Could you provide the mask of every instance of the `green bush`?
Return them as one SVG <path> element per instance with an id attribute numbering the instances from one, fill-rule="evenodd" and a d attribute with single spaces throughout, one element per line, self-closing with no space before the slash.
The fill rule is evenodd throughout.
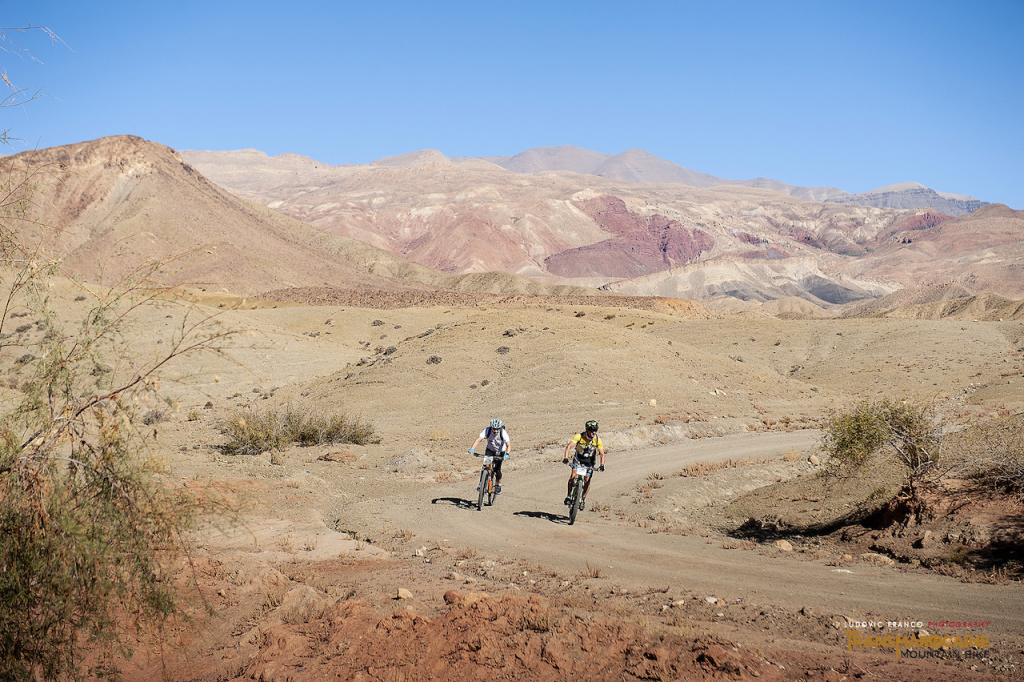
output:
<path id="1" fill-rule="evenodd" d="M 268 451 L 278 450 L 291 443 L 307 446 L 329 443 L 365 444 L 380 441 L 376 438 L 371 424 L 339 414 L 329 414 L 304 406 L 290 405 L 282 408 L 270 407 L 262 409 L 250 406 L 238 410 L 220 424 L 220 430 L 229 439 L 220 449 L 228 455 L 258 455 Z"/>
<path id="2" fill-rule="evenodd" d="M 888 452 L 906 467 L 911 478 L 918 477 L 938 463 L 942 442 L 940 427 L 930 406 L 921 403 L 884 399 L 876 401 L 864 401 L 845 411 L 836 411 L 829 416 L 823 428 L 823 450 L 840 466 L 858 470 L 869 464 L 876 455 Z"/>

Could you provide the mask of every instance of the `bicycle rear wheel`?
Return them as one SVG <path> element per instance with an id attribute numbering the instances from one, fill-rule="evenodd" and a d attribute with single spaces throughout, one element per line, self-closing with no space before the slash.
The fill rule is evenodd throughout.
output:
<path id="1" fill-rule="evenodd" d="M 483 504 L 490 478 L 490 472 L 486 470 L 482 470 L 478 488 L 478 494 L 477 507 L 478 511 L 482 511 Z"/>
<path id="2" fill-rule="evenodd" d="M 569 525 L 573 525 L 575 522 L 579 508 L 579 503 L 582 498 L 583 492 L 584 480 L 582 476 L 577 475 L 572 497 L 572 503 L 569 512 Z"/>
<path id="3" fill-rule="evenodd" d="M 493 474 L 492 474 L 488 481 L 487 502 L 488 507 L 493 505 L 497 498 L 496 490 L 497 486 L 496 480 Z"/>

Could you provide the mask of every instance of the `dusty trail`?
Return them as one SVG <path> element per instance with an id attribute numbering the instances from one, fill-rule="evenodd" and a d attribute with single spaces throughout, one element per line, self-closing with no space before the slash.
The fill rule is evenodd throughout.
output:
<path id="1" fill-rule="evenodd" d="M 393 527 L 407 528 L 419 537 L 475 549 L 482 554 L 520 560 L 571 574 L 598 569 L 611 583 L 633 588 L 668 586 L 751 603 L 770 603 L 796 610 L 809 606 L 820 613 L 860 620 L 929 621 L 963 620 L 991 622 L 992 635 L 1024 636 L 1021 587 L 1016 584 L 999 586 L 963 583 L 954 579 L 858 563 L 847 569 L 783 552 L 725 549 L 721 540 L 694 534 L 653 533 L 632 523 L 619 522 L 614 515 L 583 511 L 575 526 L 569 526 L 563 501 L 568 469 L 559 463 L 538 461 L 506 474 L 507 490 L 492 508 L 475 509 L 474 480 L 451 484 L 429 484 L 391 498 L 388 505 L 367 501 L 377 519 Z M 818 442 L 817 431 L 800 431 L 788 433 L 758 433 L 702 440 L 608 456 L 608 471 L 596 475 L 589 499 L 590 504 L 611 504 L 613 512 L 652 470 L 668 474 L 692 463 L 777 456 L 794 448 L 809 448 Z"/>

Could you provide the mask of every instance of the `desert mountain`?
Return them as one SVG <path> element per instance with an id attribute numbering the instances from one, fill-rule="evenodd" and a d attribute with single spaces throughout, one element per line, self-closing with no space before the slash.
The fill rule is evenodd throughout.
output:
<path id="1" fill-rule="evenodd" d="M 639 149 L 632 149 L 614 156 L 568 146 L 529 149 L 515 156 L 485 157 L 485 159 L 517 173 L 537 173 L 562 170 L 594 175 L 630 183 L 678 183 L 704 188 L 725 185 L 735 185 L 767 189 L 811 201 L 823 201 L 889 208 L 912 209 L 933 209 L 951 216 L 959 216 L 975 210 L 986 204 L 972 197 L 937 192 L 917 183 L 901 183 L 858 194 L 853 194 L 836 188 L 824 187 L 813 188 L 794 186 L 775 180 L 760 178 L 749 180 L 736 180 L 726 179 L 688 169 Z"/>
<path id="2" fill-rule="evenodd" d="M 506 159 L 447 159 L 435 151 L 420 152 L 360 166 L 336 166 L 245 152 L 182 152 L 202 173 L 229 190 L 333 233 L 354 238 L 451 274 L 504 270 L 542 281 L 601 287 L 625 293 L 705 299 L 723 295 L 760 302 L 793 295 L 824 306 L 886 295 L 903 287 L 954 281 L 1008 296 L 1020 295 L 1019 277 L 1010 277 L 1021 255 L 1012 248 L 1020 214 L 998 205 L 958 218 L 929 209 L 911 210 L 803 200 L 769 189 L 732 185 L 704 188 L 661 182 L 639 183 L 577 172 L 610 163 L 585 150 L 553 147 Z M 515 173 L 503 167 L 537 168 L 546 163 L 559 169 L 540 173 Z M 986 250 L 1010 245 L 1004 260 L 991 261 Z M 932 258 L 942 261 L 933 272 L 929 269 Z M 961 240 L 961 229 L 975 236 Z M 638 160 L 640 153 L 620 155 Z"/>
<path id="3" fill-rule="evenodd" d="M 534 174 L 549 171 L 563 170 L 583 174 L 588 174 L 631 183 L 679 183 L 697 187 L 711 187 L 730 183 L 720 178 L 691 170 L 655 156 L 641 149 L 631 149 L 617 155 L 609 155 L 569 146 L 550 148 L 534 148 L 513 157 L 483 157 L 513 172 Z"/>
<path id="4" fill-rule="evenodd" d="M 156 261 L 166 261 L 151 276 L 163 285 L 188 283 L 248 295 L 272 289 L 313 286 L 511 291 L 536 293 L 548 291 L 541 285 L 513 274 L 487 277 L 445 274 L 357 240 L 325 231 L 229 193 L 210 182 L 169 148 L 130 135 L 12 155 L 5 162 L 13 182 L 32 186 L 29 220 L 22 222 L 22 242 L 37 243 L 52 257 L 61 258 L 66 272 L 96 282 L 112 283 Z M 316 163 L 294 154 L 277 158 L 284 176 L 316 170 Z M 242 166 L 257 152 L 241 151 L 232 156 Z"/>

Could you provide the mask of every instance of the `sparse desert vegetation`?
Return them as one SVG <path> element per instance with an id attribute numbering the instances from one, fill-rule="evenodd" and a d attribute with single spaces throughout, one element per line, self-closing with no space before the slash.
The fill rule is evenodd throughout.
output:
<path id="1" fill-rule="evenodd" d="M 345 415 L 320 411 L 307 404 L 303 405 L 287 405 L 263 407 L 248 405 L 233 411 L 219 425 L 220 432 L 227 437 L 227 441 L 219 446 L 222 451 L 231 455 L 258 455 L 293 443 L 306 446 L 340 443 L 358 444 L 362 445 L 376 442 L 372 425 Z"/>
<path id="2" fill-rule="evenodd" d="M 581 637 L 595 638 L 586 662 L 617 677 L 669 678 L 742 672 L 769 678 L 782 670 L 847 675 L 888 669 L 875 656 L 842 648 L 849 623 L 894 615 L 927 620 L 952 600 L 989 620 L 1001 646 L 982 666 L 1002 673 L 1021 665 L 1020 587 L 1020 422 L 1024 401 L 1024 324 L 1010 301 L 926 289 L 829 308 L 805 299 L 744 305 L 714 295 L 702 302 L 542 284 L 508 273 L 445 274 L 290 218 L 206 183 L 172 151 L 131 137 L 111 139 L 11 158 L 12 178 L 41 163 L 57 170 L 37 180 L 36 191 L 85 197 L 81 202 L 29 205 L 35 224 L 75 224 L 47 246 L 64 258 L 37 300 L 11 304 L 0 338 L 0 387 L 6 411 L 2 473 L 9 630 L 22 642 L 45 640 L 65 673 L 74 666 L 60 647 L 81 636 L 88 665 L 110 662 L 124 679 L 305 676 L 430 677 L 438 660 L 461 677 L 548 674 L 571 668 Z M 127 227 L 102 199 L 122 190 L 124 167 L 135 168 L 132 215 L 146 215 L 148 250 L 178 249 L 187 225 L 203 225 L 203 240 L 248 247 L 224 260 L 199 245 L 153 274 L 197 283 L 174 291 L 148 280 L 129 326 L 98 344 L 104 324 L 129 320 L 101 308 L 113 281 L 137 270 L 149 251 L 124 249 L 127 262 L 104 262 L 107 243 L 61 241 L 99 224 Z M 571 529 L 565 522 L 564 445 L 587 419 L 598 419 L 608 452 L 608 470 L 595 475 L 585 512 Z M 472 503 L 479 462 L 465 452 L 483 425 L 496 416 L 507 423 L 514 446 L 495 505 L 478 512 Z M 165 627 L 132 630 L 135 654 L 89 643 L 117 613 L 151 614 Z M 970 676 L 972 661 L 953 659 L 890 674 L 897 678 Z M 632 236 L 647 223 L 633 219 L 654 190 L 639 188 L 620 208 Z M 907 217 L 896 212 L 827 207 L 829 216 Z M 20 646 L 15 663 L 38 671 L 43 654 Z M 33 266 L 6 265 L 2 272 L 10 292 Z M 619 202 L 604 198 L 568 212 L 576 219 Z M 92 575 L 100 602 L 86 600 L 82 575 Z M 174 587 L 192 589 L 197 599 L 173 602 Z M 27 612 L 64 629 L 52 637 Z M 778 646 L 779 636 L 802 644 L 799 653 Z M 188 625 L 173 619 L 175 603 L 187 610 Z"/>

